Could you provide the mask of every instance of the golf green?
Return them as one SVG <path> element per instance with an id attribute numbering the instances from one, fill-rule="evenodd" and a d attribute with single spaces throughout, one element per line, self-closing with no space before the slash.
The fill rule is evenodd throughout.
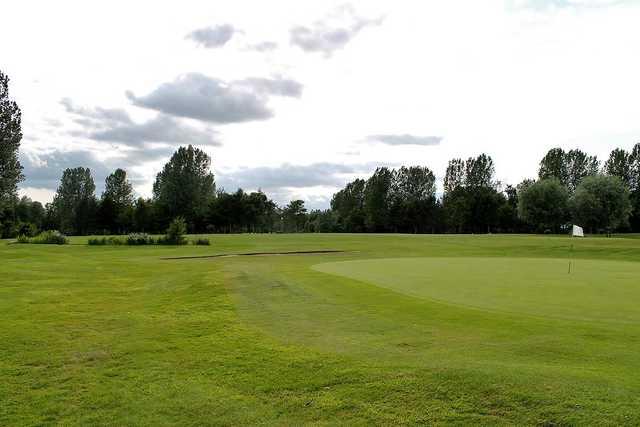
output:
<path id="1" fill-rule="evenodd" d="M 568 259 L 516 258 L 451 258 L 423 257 L 358 260 L 324 263 L 313 266 L 314 270 L 358 280 L 414 297 L 431 299 L 440 302 L 485 310 L 509 312 L 538 316 L 612 322 L 640 322 L 640 308 L 637 304 L 640 293 L 640 263 L 617 261 L 572 260 L 570 267 Z"/>

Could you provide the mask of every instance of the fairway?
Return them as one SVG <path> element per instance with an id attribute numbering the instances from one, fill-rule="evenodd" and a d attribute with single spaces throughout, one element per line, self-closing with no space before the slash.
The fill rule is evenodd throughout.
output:
<path id="1" fill-rule="evenodd" d="M 317 264 L 313 266 L 315 270 L 359 280 L 399 292 L 410 296 L 474 308 L 534 315 L 597 321 L 639 322 L 640 318 L 640 267 L 639 263 L 589 260 L 571 260 L 571 272 L 568 259 L 494 258 L 407 258 L 364 260 Z"/>
<path id="2" fill-rule="evenodd" d="M 640 314 L 636 304 L 640 295 L 640 239 L 590 237 L 580 241 L 554 236 L 449 235 L 247 234 L 243 235 L 210 235 L 211 246 L 87 246 L 87 238 L 74 238 L 67 246 L 0 244 L 0 425 L 385 425 L 392 424 L 569 425 L 630 425 L 640 421 Z M 568 272 L 568 250 L 574 244 L 572 272 Z"/>

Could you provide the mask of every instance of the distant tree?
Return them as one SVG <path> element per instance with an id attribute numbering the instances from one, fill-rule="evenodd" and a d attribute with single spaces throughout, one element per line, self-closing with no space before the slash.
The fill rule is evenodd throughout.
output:
<path id="1" fill-rule="evenodd" d="M 59 230 L 66 234 L 87 234 L 93 227 L 96 215 L 96 210 L 95 185 L 89 168 L 78 167 L 77 168 L 67 169 L 63 172 L 60 185 L 54 198 L 52 205 L 58 224 Z"/>
<path id="2" fill-rule="evenodd" d="M 157 176 L 153 188 L 154 202 L 165 219 L 183 216 L 191 227 L 197 227 L 204 221 L 210 201 L 215 195 L 215 184 L 214 177 L 210 170 L 211 160 L 205 152 L 190 145 L 186 147 L 180 147 L 175 153 Z"/>
<path id="3" fill-rule="evenodd" d="M 34 224 L 35 227 L 40 228 L 42 227 L 45 215 L 45 210 L 41 203 L 37 201 L 32 201 L 29 197 L 23 196 L 16 205 L 15 210 L 15 214 L 18 221 Z"/>
<path id="4" fill-rule="evenodd" d="M 504 191 L 505 198 L 498 210 L 498 223 L 501 232 L 517 232 L 522 228 L 522 224 L 518 216 L 518 198 L 517 189 L 510 185 L 508 185 Z"/>
<path id="5" fill-rule="evenodd" d="M 584 178 L 571 199 L 570 204 L 573 217 L 575 222 L 587 228 L 592 232 L 602 230 L 609 232 L 621 227 L 628 225 L 628 220 L 631 209 L 628 190 L 620 178 L 615 176 L 596 175 Z"/>
<path id="6" fill-rule="evenodd" d="M 125 171 L 121 169 L 116 169 L 113 173 L 108 176 L 105 181 L 105 190 L 102 195 L 99 212 L 102 226 L 107 228 L 112 232 L 122 233 L 128 229 L 132 222 L 134 198 L 132 186 L 127 179 L 127 175 Z"/>
<path id="7" fill-rule="evenodd" d="M 465 165 L 461 158 L 450 160 L 447 167 L 444 180 L 444 189 L 445 193 L 450 193 L 459 188 L 465 185 Z"/>
<path id="8" fill-rule="evenodd" d="M 366 182 L 364 196 L 365 225 L 369 231 L 378 232 L 383 232 L 388 230 L 389 220 L 390 197 L 393 180 L 393 175 L 392 171 L 385 167 L 379 167 L 374 173 Z"/>
<path id="9" fill-rule="evenodd" d="M 495 173 L 495 169 L 493 161 L 491 157 L 483 153 L 475 158 L 469 158 L 465 163 L 465 185 L 470 188 L 489 187 L 494 187 L 493 179 Z"/>
<path id="10" fill-rule="evenodd" d="M 400 218 L 395 220 L 395 224 L 402 231 L 410 231 L 415 233 L 426 230 L 429 224 L 433 224 L 436 199 L 435 194 L 436 189 L 435 176 L 429 168 L 416 166 L 408 167 L 402 167 L 393 173 L 394 179 L 392 189 L 392 207 L 395 206 L 397 214 Z"/>
<path id="11" fill-rule="evenodd" d="M 566 154 L 564 150 L 560 148 L 553 148 L 547 152 L 547 153 L 540 162 L 538 176 L 539 180 L 544 180 L 554 178 L 558 180 L 562 185 L 567 186 L 569 180 L 568 171 L 566 165 Z"/>
<path id="12" fill-rule="evenodd" d="M 23 178 L 21 165 L 18 158 L 18 151 L 22 137 L 21 124 L 21 112 L 16 102 L 9 98 L 9 77 L 0 71 L 0 237 L 7 237 L 15 220 L 13 209 L 17 200 L 17 185 Z"/>
<path id="13" fill-rule="evenodd" d="M 544 157 L 540 163 L 539 174 L 539 179 L 555 178 L 559 180 L 562 185 L 566 186 L 570 193 L 573 193 L 583 178 L 587 176 L 592 176 L 597 174 L 599 170 L 599 162 L 595 156 L 590 156 L 578 149 L 574 149 L 566 152 L 560 148 L 553 148 Z"/>
<path id="14" fill-rule="evenodd" d="M 497 192 L 494 180 L 495 168 L 491 157 L 483 153 L 475 158 L 471 157 L 464 162 L 459 159 L 454 159 L 449 162 L 445 176 L 445 193 L 442 200 L 443 210 L 449 230 L 456 232 L 485 232 L 498 225 L 498 210 L 505 201 L 504 196 Z"/>
<path id="15" fill-rule="evenodd" d="M 331 208 L 336 214 L 336 225 L 341 231 L 352 232 L 360 232 L 364 231 L 365 225 L 365 212 L 364 210 L 366 181 L 362 179 L 357 179 L 352 182 L 348 183 L 345 188 L 334 194 L 331 201 Z"/>
<path id="16" fill-rule="evenodd" d="M 628 163 L 629 161 L 629 169 L 630 177 L 629 184 L 630 190 L 634 191 L 640 189 L 640 143 L 636 143 L 633 148 L 629 154 Z"/>
<path id="17" fill-rule="evenodd" d="M 574 149 L 566 153 L 565 160 L 567 169 L 568 179 L 567 185 L 570 193 L 573 193 L 584 178 L 588 176 L 594 176 L 598 174 L 599 170 L 599 162 L 595 156 L 590 156 L 578 149 Z"/>
<path id="18" fill-rule="evenodd" d="M 157 222 L 154 213 L 153 201 L 149 199 L 138 198 L 135 203 L 133 210 L 133 226 L 136 231 L 145 232 L 157 231 Z"/>
<path id="19" fill-rule="evenodd" d="M 619 177 L 626 186 L 631 187 L 631 177 L 632 173 L 631 168 L 631 156 L 627 151 L 617 148 L 610 153 L 609 159 L 605 162 L 604 169 L 604 173 L 607 175 Z"/>
<path id="20" fill-rule="evenodd" d="M 557 178 L 542 179 L 532 184 L 520 186 L 518 196 L 518 209 L 519 217 L 525 222 L 531 225 L 540 232 L 550 230 L 556 233 L 560 231 L 560 227 L 565 224 L 568 219 L 568 205 L 569 195 L 568 191 Z"/>
<path id="21" fill-rule="evenodd" d="M 304 205 L 304 200 L 292 200 L 283 210 L 283 212 L 285 223 L 290 231 L 298 232 L 304 230 L 305 215 L 307 211 Z"/>

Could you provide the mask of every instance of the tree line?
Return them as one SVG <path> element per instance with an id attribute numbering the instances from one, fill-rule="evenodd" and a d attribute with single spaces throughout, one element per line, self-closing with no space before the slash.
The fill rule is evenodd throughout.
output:
<path id="1" fill-rule="evenodd" d="M 136 198 L 125 169 L 117 169 L 106 178 L 104 191 L 98 198 L 94 180 L 88 168 L 78 167 L 64 170 L 54 199 L 45 206 L 26 197 L 17 198 L 18 183 L 24 179 L 17 155 L 22 137 L 20 108 L 8 96 L 8 77 L 0 72 L 0 236 L 34 235 L 39 230 L 58 230 L 67 234 L 121 234 L 134 232 L 161 233 L 174 218 L 183 216 L 190 232 L 227 233 L 250 232 L 395 232 L 411 233 L 564 232 L 572 222 L 582 225 L 592 232 L 640 231 L 640 143 L 630 151 L 615 148 L 602 166 L 596 157 L 579 150 L 552 149 L 541 159 L 537 180 L 528 179 L 516 185 L 505 185 L 495 179 L 495 165 L 490 155 L 450 160 L 444 178 L 444 192 L 438 196 L 435 174 L 426 166 L 413 166 L 394 169 L 379 167 L 368 179 L 355 179 L 333 195 L 329 209 L 307 211 L 303 200 L 293 200 L 285 206 L 279 206 L 261 191 L 247 193 L 241 189 L 231 193 L 216 188 L 210 157 L 203 151 L 190 145 L 177 150 L 156 177 L 151 198 Z"/>

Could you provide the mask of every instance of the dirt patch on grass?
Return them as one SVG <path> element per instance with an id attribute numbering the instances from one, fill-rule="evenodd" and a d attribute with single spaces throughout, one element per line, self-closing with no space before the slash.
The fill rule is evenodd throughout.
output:
<path id="1" fill-rule="evenodd" d="M 343 253 L 348 252 L 341 250 L 309 250 L 305 251 L 295 251 L 273 252 L 254 252 L 230 254 L 201 255 L 195 256 L 167 257 L 160 258 L 166 260 L 197 259 L 214 258 L 236 257 L 241 256 L 261 256 L 284 255 L 307 255 L 320 254 Z"/>

